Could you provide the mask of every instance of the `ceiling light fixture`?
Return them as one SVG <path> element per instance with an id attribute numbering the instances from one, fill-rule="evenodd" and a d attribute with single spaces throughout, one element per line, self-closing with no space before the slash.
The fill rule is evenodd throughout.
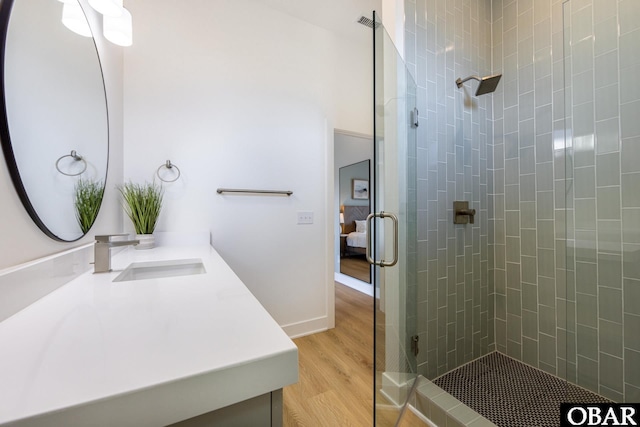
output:
<path id="1" fill-rule="evenodd" d="M 88 0 L 89 5 L 94 9 L 100 13 L 105 16 L 121 16 L 123 8 L 122 1 L 112 0 Z"/>
<path id="2" fill-rule="evenodd" d="M 88 0 L 89 5 L 95 10 L 103 16 L 103 34 L 106 39 L 112 43 L 121 46 L 131 46 L 133 41 L 132 26 L 132 15 L 123 5 L 123 0 Z M 62 21 L 65 26 L 73 32 L 86 37 L 91 37 L 92 33 L 83 9 L 78 0 L 58 0 L 63 3 Z"/>
<path id="3" fill-rule="evenodd" d="M 123 7 L 121 7 L 122 13 L 118 16 L 103 15 L 103 33 L 106 39 L 115 44 L 121 46 L 132 46 L 132 17 L 129 11 Z"/>
<path id="4" fill-rule="evenodd" d="M 64 1 L 62 11 L 62 23 L 70 30 L 79 35 L 86 37 L 91 37 L 92 33 L 80 4 L 76 1 Z"/>

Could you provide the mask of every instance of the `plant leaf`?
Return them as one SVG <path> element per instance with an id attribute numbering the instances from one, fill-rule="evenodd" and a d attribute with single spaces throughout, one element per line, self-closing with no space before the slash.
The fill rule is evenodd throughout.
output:
<path id="1" fill-rule="evenodd" d="M 152 234 L 155 229 L 162 206 L 163 200 L 163 191 L 162 187 L 154 183 L 141 185 L 129 182 L 118 187 L 123 199 L 123 208 L 132 222 L 135 230 L 137 234 Z"/>
<path id="2" fill-rule="evenodd" d="M 95 221 L 101 205 L 104 193 L 104 187 L 101 181 L 85 180 L 79 179 L 75 185 L 74 198 L 74 203 L 76 214 L 76 218 L 83 234 L 87 233 Z"/>

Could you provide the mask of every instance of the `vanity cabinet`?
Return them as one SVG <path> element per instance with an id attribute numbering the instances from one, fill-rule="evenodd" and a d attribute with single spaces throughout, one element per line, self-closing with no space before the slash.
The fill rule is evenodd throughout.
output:
<path id="1" fill-rule="evenodd" d="M 270 392 L 245 401 L 183 421 L 173 424 L 169 427 L 208 427 L 212 426 L 221 427 L 244 427 L 248 426 L 257 427 L 282 427 L 283 423 L 283 396 L 282 389 Z"/>

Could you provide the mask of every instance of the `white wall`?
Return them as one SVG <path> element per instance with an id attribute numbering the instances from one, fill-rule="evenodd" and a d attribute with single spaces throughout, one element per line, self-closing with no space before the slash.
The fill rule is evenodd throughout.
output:
<path id="1" fill-rule="evenodd" d="M 151 180 L 158 166 L 169 158 L 183 170 L 181 180 L 166 187 L 166 205 L 158 226 L 159 231 L 210 230 L 213 245 L 271 314 L 292 337 L 333 326 L 333 127 L 364 133 L 371 133 L 371 46 L 336 37 L 331 32 L 249 0 L 191 0 L 179 2 L 162 0 L 126 3 L 135 18 L 136 33 L 133 47 L 125 52 L 125 179 Z M 293 190 L 292 197 L 236 196 L 215 194 L 218 187 Z M 296 225 L 298 211 L 314 211 L 314 225 Z"/>
<path id="2" fill-rule="evenodd" d="M 79 246 L 92 240 L 95 234 L 119 232 L 122 226 L 122 216 L 114 187 L 116 183 L 121 182 L 122 168 L 122 49 L 104 41 L 101 35 L 101 22 L 90 10 L 89 18 L 97 36 L 97 43 L 106 84 L 109 108 L 110 144 L 109 173 L 103 205 L 94 227 L 90 231 L 88 236 L 76 242 L 70 243 L 57 242 L 44 235 L 27 214 L 14 188 L 3 157 L 0 161 L 0 203 L 3 211 L 0 226 L 0 269 L 9 267 Z M 86 0 L 81 0 L 82 5 L 86 4 Z"/>
<path id="3" fill-rule="evenodd" d="M 400 57 L 404 60 L 405 48 L 405 39 L 404 35 L 405 25 L 405 11 L 404 0 L 382 0 L 382 15 L 381 17 L 383 25 L 388 33 Z"/>

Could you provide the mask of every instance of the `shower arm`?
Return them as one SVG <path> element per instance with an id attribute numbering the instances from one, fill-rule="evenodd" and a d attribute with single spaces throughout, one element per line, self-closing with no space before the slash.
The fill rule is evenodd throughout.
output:
<path id="1" fill-rule="evenodd" d="M 473 75 L 475 76 L 470 76 L 464 79 L 458 78 L 456 81 L 457 86 L 458 88 L 462 87 L 463 83 L 467 82 L 469 80 L 473 79 L 478 81 L 482 81 L 480 77 Z"/>

